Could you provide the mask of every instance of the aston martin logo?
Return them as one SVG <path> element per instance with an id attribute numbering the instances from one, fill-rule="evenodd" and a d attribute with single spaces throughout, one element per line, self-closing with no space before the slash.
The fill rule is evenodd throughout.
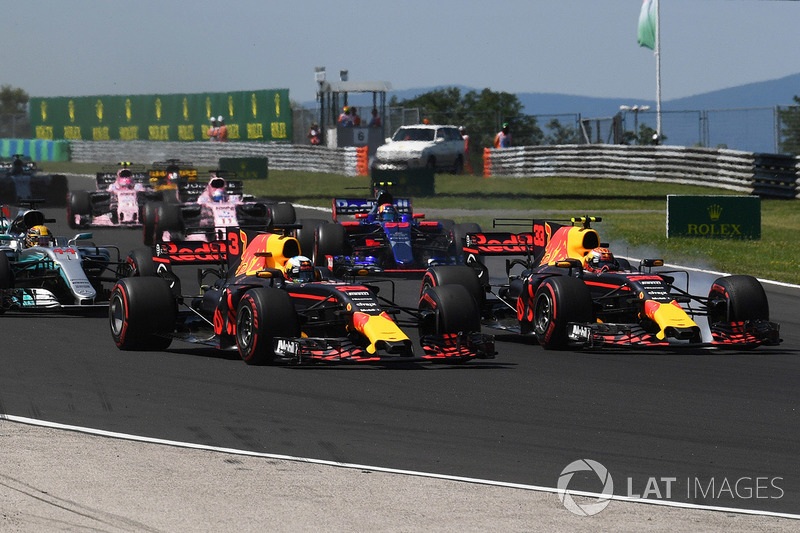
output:
<path id="1" fill-rule="evenodd" d="M 41 110 L 42 121 L 45 122 L 47 121 L 47 102 L 43 99 L 40 106 Z"/>
<path id="2" fill-rule="evenodd" d="M 275 105 L 275 113 L 276 117 L 280 117 L 280 96 L 277 92 L 274 97 Z"/>
<path id="3" fill-rule="evenodd" d="M 182 103 L 182 112 L 184 121 L 188 121 L 189 114 L 188 109 L 188 100 L 185 96 Z"/>
<path id="4" fill-rule="evenodd" d="M 70 122 L 74 122 L 75 118 L 75 105 L 73 100 L 69 100 L 68 105 L 68 112 L 70 120 Z"/>
<path id="5" fill-rule="evenodd" d="M 96 115 L 98 119 L 98 120 L 101 124 L 103 120 L 104 109 L 104 106 L 101 100 L 98 99 L 95 105 L 96 111 Z"/>
<path id="6" fill-rule="evenodd" d="M 157 120 L 161 121 L 160 120 L 162 115 L 162 103 L 160 99 L 161 98 L 157 98 L 155 102 L 156 114 Z"/>
<path id="7" fill-rule="evenodd" d="M 254 118 L 257 116 L 257 99 L 255 93 L 251 93 L 251 106 L 252 114 Z"/>
<path id="8" fill-rule="evenodd" d="M 130 99 L 126 99 L 125 104 L 125 111 L 126 119 L 129 123 L 131 120 L 132 115 L 131 112 L 131 101 Z"/>
<path id="9" fill-rule="evenodd" d="M 234 110 L 233 97 L 229 95 L 228 98 L 228 103 L 229 117 L 233 117 L 234 115 Z"/>
<path id="10" fill-rule="evenodd" d="M 723 209 L 719 204 L 713 204 L 709 206 L 708 205 L 707 210 L 711 220 L 714 221 L 719 220 Z"/>

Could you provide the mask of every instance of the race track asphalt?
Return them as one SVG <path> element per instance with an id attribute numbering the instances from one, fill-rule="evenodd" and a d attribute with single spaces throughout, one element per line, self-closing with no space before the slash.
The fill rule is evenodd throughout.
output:
<path id="1" fill-rule="evenodd" d="M 36 487 L 52 484 L 66 499 L 72 486 L 78 503 L 73 510 L 98 499 L 88 516 L 106 512 L 115 515 L 99 530 L 226 530 L 226 521 L 203 509 L 202 500 L 252 500 L 253 517 L 239 507 L 242 531 L 295 510 L 306 512 L 292 522 L 274 521 L 275 529 L 479 530 L 500 524 L 502 530 L 631 530 L 701 524 L 710 531 L 737 528 L 775 530 L 798 523 L 770 517 L 683 510 L 612 501 L 610 508 L 593 517 L 575 518 L 553 494 L 529 491 L 531 487 L 555 488 L 567 464 L 588 458 L 603 465 L 614 480 L 614 495 L 644 495 L 654 501 L 800 515 L 800 462 L 796 453 L 800 428 L 798 406 L 798 288 L 767 285 L 773 319 L 782 324 L 783 346 L 738 353 L 546 352 L 533 342 L 512 335 L 498 334 L 497 359 L 454 366 L 410 364 L 398 368 L 331 366 L 331 367 L 248 366 L 236 354 L 177 342 L 165 352 L 118 352 L 109 335 L 107 317 L 11 313 L 1 317 L 0 414 L 215 448 L 315 459 L 365 467 L 346 470 L 338 480 L 308 481 L 327 467 L 312 464 L 312 473 L 302 471 L 310 465 L 251 457 L 234 459 L 246 465 L 216 458 L 202 474 L 196 468 L 211 453 L 31 427 L 0 420 L 3 450 L 13 449 L 0 477 L 0 530 L 57 530 L 53 501 L 25 516 L 14 515 L 17 499 L 41 503 Z M 141 507 L 122 511 L 112 497 L 92 494 L 90 488 L 106 486 L 92 464 L 115 479 L 109 493 L 140 479 L 137 487 L 151 506 L 154 494 L 192 498 L 196 516 L 167 518 Z M 484 486 L 377 472 L 363 483 L 368 466 L 518 484 L 526 488 Z M 119 244 L 122 254 L 139 245 L 140 232 L 132 230 L 95 230 L 94 242 Z M 246 483 L 254 471 L 282 477 L 278 492 L 264 496 Z M 599 492 L 604 484 L 585 470 L 572 478 L 569 489 Z M 347 507 L 367 503 L 372 496 L 380 505 L 375 522 L 346 512 Z M 326 523 L 299 503 L 304 497 L 325 509 L 344 507 Z M 398 299 L 413 306 L 419 282 L 398 282 Z M 58 234 L 69 234 L 62 210 L 46 211 L 58 221 L 50 225 Z M 281 501 L 281 509 L 263 519 L 262 502 Z M 129 475 L 150 461 L 158 476 Z M 187 482 L 186 489 L 159 486 L 156 479 Z M 46 442 L 65 442 L 56 456 Z M 453 513 L 461 497 L 471 510 Z M 429 509 L 441 488 L 441 507 Z M 73 477 L 94 476 L 84 483 L 68 481 Z M 352 494 L 361 494 L 367 500 L 355 503 Z M 202 486 L 192 489 L 192 479 L 202 479 Z"/>

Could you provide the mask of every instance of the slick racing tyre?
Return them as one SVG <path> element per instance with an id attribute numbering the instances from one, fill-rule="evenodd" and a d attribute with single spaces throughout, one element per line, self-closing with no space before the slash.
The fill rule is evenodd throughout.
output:
<path id="1" fill-rule="evenodd" d="M 540 345 L 546 349 L 565 349 L 568 343 L 567 332 L 567 326 L 568 322 L 588 323 L 592 321 L 592 302 L 591 293 L 582 280 L 565 276 L 554 276 L 544 280 L 536 291 L 532 307 L 533 315 L 533 330 Z"/>
<path id="2" fill-rule="evenodd" d="M 82 216 L 87 216 L 91 215 L 91 200 L 89 191 L 79 190 L 70 192 L 67 201 L 67 221 L 70 228 L 76 229 L 82 226 L 76 223 L 75 217 L 79 215 Z"/>
<path id="3" fill-rule="evenodd" d="M 140 217 L 143 225 L 143 243 L 148 246 L 153 246 L 155 239 L 155 222 L 157 210 L 160 203 L 151 201 L 145 204 L 142 208 Z"/>
<path id="4" fill-rule="evenodd" d="M 272 216 L 272 223 L 275 225 L 281 225 L 294 224 L 296 220 L 296 213 L 294 207 L 291 203 L 278 203 L 269 206 Z"/>
<path id="5" fill-rule="evenodd" d="M 419 326 L 420 335 L 434 334 L 443 335 L 441 334 L 466 333 L 480 331 L 480 315 L 477 304 L 466 288 L 460 285 L 444 285 L 427 289 L 421 296 L 418 308 L 424 315 Z"/>
<path id="6" fill-rule="evenodd" d="M 133 277 L 120 279 L 112 290 L 109 306 L 109 318 L 112 337 L 118 348 L 122 350 L 164 350 L 171 344 L 171 339 L 168 335 L 172 332 L 177 314 L 176 302 L 166 281 L 158 277 Z"/>
<path id="7" fill-rule="evenodd" d="M 149 276 L 156 276 L 156 268 L 151 249 L 146 248 L 144 249 L 138 249 L 131 252 L 126 260 L 126 264 L 129 268 L 127 275 L 144 277 Z"/>
<path id="8" fill-rule="evenodd" d="M 157 207 L 154 225 L 154 238 L 155 242 L 162 241 L 164 232 L 169 232 L 171 236 L 169 240 L 181 240 L 185 231 L 184 221 L 180 207 L 175 204 L 162 203 Z"/>
<path id="9" fill-rule="evenodd" d="M 52 175 L 46 190 L 45 202 L 44 205 L 50 207 L 63 207 L 66 200 L 69 194 L 68 182 L 66 176 L 58 174 Z"/>
<path id="10" fill-rule="evenodd" d="M 333 223 L 319 225 L 315 234 L 315 244 L 313 258 L 314 264 L 318 266 L 326 266 L 326 256 L 339 256 L 346 255 L 347 241 L 347 235 L 344 227 L 339 224 Z"/>
<path id="11" fill-rule="evenodd" d="M 273 340 L 276 336 L 287 337 L 300 337 L 299 321 L 292 301 L 288 293 L 280 289 L 268 288 L 258 288 L 250 290 L 244 294 L 237 307 L 235 338 L 240 356 L 247 364 L 254 365 L 272 362 L 275 357 Z"/>
<path id="12" fill-rule="evenodd" d="M 327 221 L 322 219 L 301 219 L 297 221 L 302 227 L 295 230 L 295 236 L 299 242 L 301 254 L 309 258 L 313 258 L 314 252 L 315 236 L 316 228 L 319 226 L 327 223 Z"/>
<path id="13" fill-rule="evenodd" d="M 751 320 L 769 320 L 769 307 L 767 297 L 763 287 L 757 279 L 751 276 L 743 275 L 733 275 L 719 278 L 715 280 L 709 292 L 708 301 L 708 319 L 709 325 L 721 323 L 727 323 Z"/>
<path id="14" fill-rule="evenodd" d="M 460 285 L 466 288 L 468 292 L 481 307 L 485 301 L 485 293 L 483 288 L 474 269 L 468 266 L 462 265 L 453 265 L 451 266 L 442 266 L 432 267 L 427 270 L 423 278 L 421 289 L 421 294 L 427 290 L 434 287 L 449 285 Z"/>

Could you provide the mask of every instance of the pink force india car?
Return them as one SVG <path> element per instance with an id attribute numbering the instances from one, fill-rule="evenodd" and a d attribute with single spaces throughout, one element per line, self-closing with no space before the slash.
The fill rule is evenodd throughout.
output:
<path id="1" fill-rule="evenodd" d="M 161 199 L 161 193 L 156 191 L 151 187 L 143 165 L 135 165 L 123 161 L 118 168 L 106 168 L 96 174 L 96 191 L 80 190 L 71 191 L 67 198 L 67 222 L 71 228 L 100 227 L 111 226 L 138 227 L 142 224 L 141 217 L 144 205 L 149 202 Z"/>
<path id="2" fill-rule="evenodd" d="M 148 204 L 145 208 L 143 230 L 143 242 L 148 245 L 160 242 L 181 241 L 211 241 L 224 239 L 227 228 L 234 227 L 259 230 L 266 230 L 273 224 L 293 224 L 296 220 L 296 213 L 291 203 L 277 203 L 258 198 L 244 193 L 242 181 L 233 179 L 235 173 L 222 170 L 211 170 L 208 182 L 199 181 L 179 183 L 177 190 L 180 203 L 162 202 Z"/>

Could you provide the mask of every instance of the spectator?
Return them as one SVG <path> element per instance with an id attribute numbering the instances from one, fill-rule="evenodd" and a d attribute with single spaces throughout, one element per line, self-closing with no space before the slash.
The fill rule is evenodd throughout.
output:
<path id="1" fill-rule="evenodd" d="M 214 142 L 218 141 L 218 134 L 217 119 L 214 117 L 210 117 L 210 127 L 207 132 L 209 137 L 209 141 Z"/>
<path id="2" fill-rule="evenodd" d="M 227 126 L 225 124 L 224 120 L 222 116 L 218 116 L 217 120 L 218 124 L 218 128 L 217 141 L 220 142 L 227 142 L 228 138 Z"/>
<path id="3" fill-rule="evenodd" d="M 361 125 L 361 119 L 359 115 L 358 116 L 357 108 L 353 107 L 352 106 L 351 111 L 353 126 L 357 127 Z"/>
<path id="4" fill-rule="evenodd" d="M 307 135 L 312 145 L 321 145 L 321 131 L 319 126 L 317 123 L 313 123 L 310 128 L 308 135 Z"/>
<path id="5" fill-rule="evenodd" d="M 353 127 L 353 122 L 350 107 L 346 106 L 343 109 L 343 113 L 339 117 L 339 125 L 343 127 Z"/>
<path id="6" fill-rule="evenodd" d="M 371 114 L 372 115 L 369 121 L 368 126 L 371 127 L 380 127 L 381 125 L 381 120 L 379 116 L 378 115 L 378 110 L 375 108 L 373 108 Z"/>
<path id="7" fill-rule="evenodd" d="M 494 148 L 506 148 L 510 147 L 511 139 L 511 135 L 509 131 L 509 124 L 507 123 L 503 123 L 501 131 L 496 134 L 494 141 Z"/>

